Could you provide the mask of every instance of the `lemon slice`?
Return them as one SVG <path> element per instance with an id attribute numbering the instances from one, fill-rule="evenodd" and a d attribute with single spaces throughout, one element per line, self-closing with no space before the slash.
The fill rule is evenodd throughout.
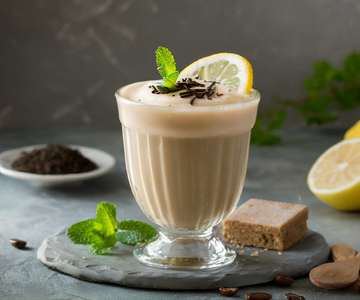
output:
<path id="1" fill-rule="evenodd" d="M 344 139 L 348 139 L 360 137 L 360 119 L 358 122 L 349 129 L 347 130 L 345 134 Z"/>
<path id="2" fill-rule="evenodd" d="M 319 199 L 332 206 L 341 210 L 360 210 L 360 138 L 355 138 L 353 139 L 343 140 L 330 148 L 321 155 L 312 167 L 308 176 L 308 187 Z"/>
<path id="3" fill-rule="evenodd" d="M 228 53 L 219 53 L 198 60 L 186 67 L 180 74 L 178 78 L 180 80 L 184 78 L 199 76 L 199 79 L 219 82 L 218 83 L 234 90 L 241 94 L 247 94 L 251 92 L 253 81 L 253 71 L 250 63 L 240 55 Z"/>

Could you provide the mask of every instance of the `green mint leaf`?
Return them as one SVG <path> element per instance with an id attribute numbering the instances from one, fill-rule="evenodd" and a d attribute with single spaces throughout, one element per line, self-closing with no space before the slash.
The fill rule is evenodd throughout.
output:
<path id="1" fill-rule="evenodd" d="M 116 237 L 115 235 L 110 238 L 106 240 L 103 240 L 103 242 L 99 244 L 91 244 L 89 250 L 91 254 L 96 255 L 102 255 L 108 253 L 113 247 L 116 243 L 117 242 Z"/>
<path id="2" fill-rule="evenodd" d="M 161 87 L 171 89 L 174 87 L 179 74 L 179 73 L 176 69 L 176 64 L 173 56 L 170 51 L 166 48 L 160 46 L 156 51 L 156 56 L 157 68 L 159 72 L 163 79 L 163 83 Z"/>
<path id="3" fill-rule="evenodd" d="M 99 247 L 93 244 L 91 245 L 90 246 L 89 250 L 92 255 L 102 255 L 108 253 L 112 248 L 113 247 L 103 248 Z"/>
<path id="4" fill-rule="evenodd" d="M 117 226 L 117 231 L 116 236 L 117 240 L 124 244 L 134 245 L 138 243 L 146 243 L 154 241 L 156 239 L 157 235 L 156 229 L 151 226 L 151 225 L 144 223 L 140 221 L 126 220 L 122 220 L 124 221 L 119 222 Z"/>
<path id="5" fill-rule="evenodd" d="M 264 131 L 259 134 L 260 135 L 256 134 L 251 136 L 251 142 L 253 145 L 262 146 L 269 146 L 277 144 L 281 141 L 281 137 L 277 135 L 269 133 L 265 131 Z"/>
<path id="6" fill-rule="evenodd" d="M 325 112 L 320 115 L 309 115 L 306 117 L 307 121 L 307 122 L 310 126 L 312 124 L 321 125 L 325 123 L 333 121 L 337 119 L 338 115 L 330 113 L 331 112 Z"/>
<path id="7" fill-rule="evenodd" d="M 98 231 L 94 228 L 100 227 L 100 224 L 97 223 L 95 219 L 90 219 L 85 221 L 84 221 L 73 224 L 67 231 L 67 235 L 72 241 L 73 242 L 77 244 L 91 244 L 95 239 L 94 235 Z"/>
<path id="8" fill-rule="evenodd" d="M 108 203 L 103 202 L 98 204 L 97 211 L 97 218 L 79 222 L 71 226 L 68 230 L 67 235 L 74 243 L 81 244 L 86 244 L 90 245 L 90 251 L 93 255 L 108 253 L 115 244 L 117 242 L 115 229 L 117 225 L 116 216 L 116 209 L 115 205 Z"/>
<path id="9" fill-rule="evenodd" d="M 261 121 L 260 123 L 261 118 L 257 118 L 256 122 L 251 132 L 251 143 L 258 146 L 273 145 L 278 143 L 281 141 L 281 137 L 277 135 L 271 133 L 261 127 Z"/>
<path id="10" fill-rule="evenodd" d="M 163 91 L 166 93 L 172 92 L 171 91 L 171 89 L 162 85 L 157 85 L 158 90 Z"/>
<path id="11" fill-rule="evenodd" d="M 271 132 L 280 128 L 283 124 L 285 120 L 287 114 L 286 110 L 276 108 L 278 109 L 268 110 L 267 112 L 267 116 L 269 121 L 267 131 L 270 132 Z"/>
<path id="12" fill-rule="evenodd" d="M 342 89 L 334 89 L 335 98 L 339 103 L 339 108 L 343 110 L 354 109 L 356 108 L 359 103 L 360 105 L 360 84 L 359 87 L 350 88 Z"/>
<path id="13" fill-rule="evenodd" d="M 115 231 L 116 225 L 117 227 L 116 212 L 116 207 L 114 204 L 102 202 L 98 204 L 97 211 L 97 216 L 96 220 L 108 228 L 112 230 L 110 231 Z"/>
<path id="14" fill-rule="evenodd" d="M 348 55 L 345 59 L 343 63 L 344 68 L 343 71 L 344 80 L 348 81 L 347 82 L 359 85 L 360 75 L 360 52 L 353 52 Z"/>
<path id="15" fill-rule="evenodd" d="M 280 136 L 273 134 L 273 130 L 274 131 L 280 128 L 283 124 L 287 113 L 285 109 L 280 108 L 276 107 L 271 109 L 266 109 L 265 114 L 259 115 L 252 130 L 251 135 L 251 143 L 257 145 L 271 145 L 279 143 L 281 140 Z M 276 99 L 278 103 L 282 103 L 287 102 L 280 99 Z"/>
<path id="16" fill-rule="evenodd" d="M 156 58 L 157 68 L 160 74 L 163 78 L 167 77 L 171 74 L 175 72 L 176 72 L 176 64 L 174 59 L 171 53 L 167 48 L 163 47 L 160 46 L 156 51 Z"/>
<path id="17" fill-rule="evenodd" d="M 169 89 L 173 89 L 171 88 L 175 87 L 176 81 L 179 75 L 179 72 L 177 71 L 168 76 L 163 78 L 163 86 Z"/>
<path id="18" fill-rule="evenodd" d="M 86 244 L 90 245 L 90 252 L 95 255 L 105 253 L 111 250 L 117 241 L 115 232 L 114 228 L 112 234 L 109 234 L 109 230 L 105 226 L 98 222 L 94 219 L 90 219 L 85 221 L 79 222 L 71 226 L 68 230 L 67 235 L 74 243 L 79 244 Z M 91 250 L 95 248 L 97 250 Z"/>
<path id="19" fill-rule="evenodd" d="M 330 76 L 332 80 L 339 81 L 343 80 L 344 79 L 344 75 L 342 70 L 340 69 L 332 69 L 330 72 Z"/>

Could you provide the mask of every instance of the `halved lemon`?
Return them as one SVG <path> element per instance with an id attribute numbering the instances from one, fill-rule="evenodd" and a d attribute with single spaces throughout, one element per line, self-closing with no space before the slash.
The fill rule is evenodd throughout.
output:
<path id="1" fill-rule="evenodd" d="M 199 79 L 219 82 L 218 83 L 234 90 L 241 94 L 247 94 L 251 92 L 253 81 L 253 71 L 250 63 L 243 57 L 239 55 L 230 53 L 219 53 L 198 60 L 186 67 L 180 74 L 178 78 L 180 80 L 184 78 L 199 76 Z"/>
<path id="2" fill-rule="evenodd" d="M 360 138 L 354 138 L 341 141 L 330 148 L 321 155 L 312 167 L 309 173 L 307 182 L 310 190 L 322 201 L 338 209 L 347 211 L 354 210 L 360 210 Z"/>
<path id="3" fill-rule="evenodd" d="M 348 139 L 360 137 L 360 119 L 357 123 L 347 130 L 345 134 L 344 139 Z"/>

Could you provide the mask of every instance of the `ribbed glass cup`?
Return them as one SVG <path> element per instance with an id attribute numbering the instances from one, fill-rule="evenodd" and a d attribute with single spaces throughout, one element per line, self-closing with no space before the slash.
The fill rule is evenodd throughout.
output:
<path id="1" fill-rule="evenodd" d="M 212 233 L 212 227 L 220 223 L 234 210 L 242 192 L 246 171 L 249 147 L 250 131 L 254 124 L 260 95 L 256 90 L 252 91 L 251 98 L 245 102 L 213 106 L 173 106 L 149 104 L 127 99 L 127 90 L 136 89 L 139 82 L 119 89 L 115 94 L 118 104 L 120 120 L 122 124 L 126 166 L 129 182 L 137 203 L 149 219 L 160 226 L 158 239 L 154 242 L 136 248 L 133 253 L 140 262 L 154 267 L 188 269 L 203 269 L 221 267 L 231 264 L 236 256 L 235 252 L 221 243 Z"/>

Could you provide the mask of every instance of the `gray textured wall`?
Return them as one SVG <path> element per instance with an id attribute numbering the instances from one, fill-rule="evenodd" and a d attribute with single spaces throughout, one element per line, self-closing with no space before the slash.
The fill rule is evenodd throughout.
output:
<path id="1" fill-rule="evenodd" d="M 114 125 L 118 123 L 114 94 L 115 90 L 121 86 L 135 81 L 158 78 L 155 63 L 154 52 L 158 45 L 166 46 L 174 53 L 179 70 L 200 57 L 223 51 L 239 53 L 249 59 L 254 69 L 254 85 L 262 94 L 261 108 L 273 105 L 275 94 L 285 97 L 300 98 L 304 92 L 302 84 L 303 79 L 311 74 L 313 61 L 326 58 L 337 66 L 348 52 L 360 49 L 360 0 L 268 0 L 181 0 L 60 0 L 52 1 L 0 0 L 0 127 L 55 127 L 71 125 Z M 334 126 L 347 126 L 359 119 L 360 109 L 344 115 Z M 293 124 L 302 124 L 301 118 L 294 113 Z"/>

